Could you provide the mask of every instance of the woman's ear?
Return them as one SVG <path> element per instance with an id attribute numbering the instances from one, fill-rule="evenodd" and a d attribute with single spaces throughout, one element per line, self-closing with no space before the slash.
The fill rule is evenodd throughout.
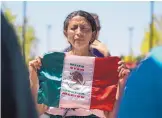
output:
<path id="1" fill-rule="evenodd" d="M 65 37 L 67 37 L 67 31 L 65 29 L 64 32 Z"/>
<path id="2" fill-rule="evenodd" d="M 94 31 L 92 33 L 92 37 L 90 41 L 90 45 L 91 44 L 95 41 L 96 37 L 96 33 L 98 32 Z"/>

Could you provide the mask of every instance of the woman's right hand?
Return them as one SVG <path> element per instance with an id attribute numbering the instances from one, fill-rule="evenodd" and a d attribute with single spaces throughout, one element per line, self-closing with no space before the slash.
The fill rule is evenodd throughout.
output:
<path id="1" fill-rule="evenodd" d="M 37 57 L 37 58 L 29 62 L 29 67 L 32 67 L 36 70 L 40 69 L 40 68 L 42 65 L 41 61 L 41 57 Z"/>
<path id="2" fill-rule="evenodd" d="M 42 66 L 41 60 L 41 57 L 37 57 L 37 58 L 29 62 L 29 67 L 30 81 L 31 87 L 35 87 L 39 84 L 38 83 L 37 70 L 41 68 L 40 67 Z"/>

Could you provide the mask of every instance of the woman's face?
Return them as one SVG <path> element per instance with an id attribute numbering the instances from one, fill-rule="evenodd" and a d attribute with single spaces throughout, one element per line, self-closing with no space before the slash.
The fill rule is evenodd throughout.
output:
<path id="1" fill-rule="evenodd" d="M 65 31 L 65 36 L 66 34 L 67 39 L 71 44 L 73 48 L 78 49 L 78 50 L 83 49 L 88 46 L 89 46 L 89 42 L 91 41 L 94 34 L 92 31 L 92 28 L 90 24 L 84 17 L 80 16 L 76 16 L 74 17 L 69 21 L 69 25 L 68 26 L 67 31 Z"/>

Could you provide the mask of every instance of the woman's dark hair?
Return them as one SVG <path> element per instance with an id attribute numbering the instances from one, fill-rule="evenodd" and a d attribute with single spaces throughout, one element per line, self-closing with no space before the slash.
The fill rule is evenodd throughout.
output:
<path id="1" fill-rule="evenodd" d="M 100 22 L 99 17 L 96 13 L 91 13 L 91 14 L 95 20 L 95 22 L 99 23 L 97 24 L 99 25 L 95 24 L 97 25 L 97 30 L 100 31 L 101 30 L 101 26 Z"/>
<path id="2" fill-rule="evenodd" d="M 69 23 L 69 22 L 73 17 L 77 16 L 81 16 L 88 20 L 88 21 L 90 24 L 92 28 L 93 33 L 95 31 L 97 31 L 97 26 L 95 20 L 91 14 L 85 11 L 79 10 L 77 11 L 75 11 L 69 14 L 66 18 L 64 22 L 64 30 L 66 31 L 68 27 Z"/>

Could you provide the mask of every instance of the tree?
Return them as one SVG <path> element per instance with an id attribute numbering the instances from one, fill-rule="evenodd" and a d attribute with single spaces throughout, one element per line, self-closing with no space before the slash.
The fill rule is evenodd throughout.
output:
<path id="1" fill-rule="evenodd" d="M 153 36 L 152 43 L 152 47 L 155 47 L 162 44 L 162 18 L 160 19 L 159 19 L 156 17 L 153 18 L 157 20 L 154 20 L 153 27 Z M 149 50 L 150 38 L 150 31 L 149 30 L 144 33 L 144 38 L 141 45 L 141 51 L 142 55 L 145 55 L 149 52 L 150 48 Z"/>
<path id="2" fill-rule="evenodd" d="M 139 62 L 145 58 L 143 55 L 140 55 L 136 56 L 136 62 Z"/>
<path id="3" fill-rule="evenodd" d="M 136 58 L 137 57 L 133 56 L 127 55 L 129 56 L 123 56 L 123 60 L 126 62 L 136 62 Z"/>
<path id="4" fill-rule="evenodd" d="M 34 40 L 36 40 L 35 33 L 33 27 L 28 25 L 26 28 L 26 32 L 25 36 L 26 40 L 25 45 L 25 49 L 26 61 L 28 62 L 30 60 L 30 56 L 31 46 Z M 22 38 L 22 33 L 23 27 L 21 26 L 17 26 L 17 31 L 19 32 L 18 34 L 19 39 L 20 37 Z M 23 48 L 22 45 L 23 40 L 21 39 L 18 40 L 20 40 L 20 44 L 21 48 Z"/>
<path id="5" fill-rule="evenodd" d="M 9 22 L 13 25 L 15 24 L 16 17 L 17 16 L 12 14 L 10 9 L 6 8 L 4 12 L 4 14 Z"/>
<path id="6" fill-rule="evenodd" d="M 161 40 L 159 42 L 160 45 L 162 45 L 162 16 L 158 16 L 160 17 L 155 17 L 155 24 L 157 28 L 157 29 L 159 32 L 158 31 L 159 35 L 159 36 Z"/>
<path id="7" fill-rule="evenodd" d="M 26 38 L 25 47 L 25 51 L 26 59 L 25 59 L 28 64 L 29 59 L 30 61 L 30 56 L 31 46 L 34 40 L 36 40 L 35 32 L 33 27 L 28 25 L 26 27 L 26 32 L 25 36 Z M 21 25 L 16 25 L 15 23 L 16 19 L 16 15 L 13 15 L 10 9 L 6 8 L 4 11 L 4 14 L 8 20 L 13 26 L 15 29 L 18 37 L 18 41 L 20 45 L 20 46 L 22 50 L 22 41 L 23 43 L 22 32 L 23 26 Z"/>

